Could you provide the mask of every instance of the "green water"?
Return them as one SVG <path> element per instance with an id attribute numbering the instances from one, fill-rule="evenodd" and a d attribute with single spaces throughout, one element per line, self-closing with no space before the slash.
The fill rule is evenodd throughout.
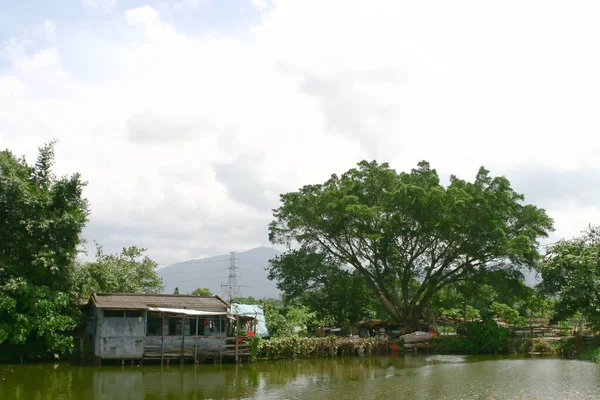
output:
<path id="1" fill-rule="evenodd" d="M 600 366 L 590 362 L 545 358 L 520 358 L 441 356 L 402 356 L 394 357 L 321 359 L 258 363 L 249 365 L 155 366 L 78 367 L 64 363 L 58 364 L 0 365 L 0 399 L 86 399 L 93 400 L 128 399 L 322 399 L 600 399 Z"/>

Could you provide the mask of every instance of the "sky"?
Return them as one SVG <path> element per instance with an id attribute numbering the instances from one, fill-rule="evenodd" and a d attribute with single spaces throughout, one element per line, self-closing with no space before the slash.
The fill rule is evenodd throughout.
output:
<path id="1" fill-rule="evenodd" d="M 557 228 L 546 243 L 578 235 L 590 224 L 600 224 L 600 51 L 600 1 L 483 1 L 221 0 L 0 0 L 0 146 L 34 161 L 39 146 L 52 139 L 58 139 L 55 170 L 58 175 L 80 172 L 89 183 L 84 193 L 91 203 L 90 220 L 83 233 L 92 257 L 95 240 L 111 253 L 131 244 L 147 248 L 150 256 L 162 265 L 269 245 L 267 228 L 281 193 L 293 191 L 306 184 L 322 183 L 333 173 L 342 173 L 363 159 L 389 162 L 397 171 L 407 171 L 427 159 L 446 183 L 451 173 L 471 181 L 482 164 L 494 175 L 505 175 L 528 202 L 547 209 Z"/>

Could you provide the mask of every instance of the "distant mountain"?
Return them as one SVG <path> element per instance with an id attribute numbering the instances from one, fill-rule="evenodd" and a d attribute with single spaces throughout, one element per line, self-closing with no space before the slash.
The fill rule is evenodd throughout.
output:
<path id="1" fill-rule="evenodd" d="M 166 293 L 172 293 L 177 286 L 181 294 L 190 293 L 197 288 L 207 287 L 215 294 L 220 296 L 225 294 L 225 288 L 220 286 L 227 283 L 230 254 L 225 254 L 209 258 L 192 260 L 174 264 L 160 269 L 156 272 L 162 278 Z M 275 249 L 266 247 L 259 247 L 247 251 L 236 253 L 236 264 L 239 268 L 237 270 L 239 289 L 242 296 L 247 297 L 251 296 L 256 298 L 279 297 L 280 293 L 274 282 L 268 280 L 266 268 L 269 260 L 283 253 Z"/>

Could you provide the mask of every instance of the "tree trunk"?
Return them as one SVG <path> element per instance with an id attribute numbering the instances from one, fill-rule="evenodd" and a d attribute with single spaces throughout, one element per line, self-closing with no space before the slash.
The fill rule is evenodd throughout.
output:
<path id="1" fill-rule="evenodd" d="M 407 327 L 408 333 L 410 333 L 421 330 L 421 326 L 419 321 L 420 317 L 420 312 L 418 308 L 412 308 L 408 309 L 404 318 L 404 322 Z"/>

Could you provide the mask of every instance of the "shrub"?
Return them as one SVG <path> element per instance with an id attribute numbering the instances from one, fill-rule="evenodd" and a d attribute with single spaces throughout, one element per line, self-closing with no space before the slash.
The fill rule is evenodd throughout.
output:
<path id="1" fill-rule="evenodd" d="M 465 343 L 468 351 L 474 353 L 482 353 L 497 354 L 502 352 L 506 349 L 509 330 L 500 326 L 493 319 L 484 319 L 481 321 L 466 324 L 466 339 Z"/>
<path id="2" fill-rule="evenodd" d="M 262 345 L 262 338 L 259 336 L 254 336 L 249 340 L 250 348 L 250 354 L 253 359 L 257 357 L 259 355 Z"/>
<path id="3" fill-rule="evenodd" d="M 275 338 L 262 341 L 259 353 L 261 357 L 272 359 L 291 358 L 303 358 L 319 356 L 326 356 L 371 354 L 376 350 L 378 342 L 377 338 L 347 338 L 339 337 L 313 338 L 291 337 Z"/>
<path id="4" fill-rule="evenodd" d="M 599 347 L 594 350 L 593 350 L 591 359 L 593 359 L 591 360 L 597 363 L 600 363 L 600 347 Z"/>

